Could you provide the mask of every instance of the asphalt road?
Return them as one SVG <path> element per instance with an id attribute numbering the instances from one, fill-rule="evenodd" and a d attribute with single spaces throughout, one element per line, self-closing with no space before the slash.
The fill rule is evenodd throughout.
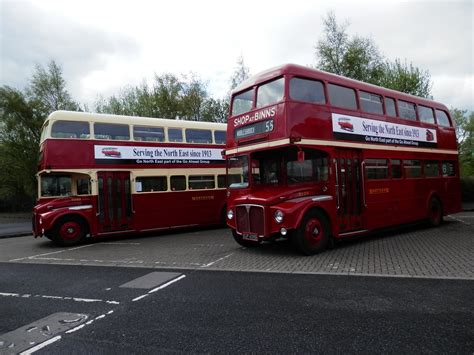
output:
<path id="1" fill-rule="evenodd" d="M 51 343 L 37 353 L 225 353 L 260 352 L 281 353 L 310 352 L 339 353 L 459 353 L 473 354 L 474 346 L 473 282 L 468 280 L 440 280 L 379 277 L 238 272 L 194 270 L 167 270 L 127 267 L 111 267 L 1 263 L 0 308 L 0 345 L 8 333 L 58 312 L 84 315 L 89 321 L 58 335 L 50 334 Z M 132 281 L 147 275 L 169 275 L 175 272 L 169 282 L 158 284 L 134 281 L 135 288 L 122 287 Z M 37 331 L 31 326 L 21 334 L 26 337 Z M 4 341 L 3 346 L 8 347 L 9 343 Z"/>

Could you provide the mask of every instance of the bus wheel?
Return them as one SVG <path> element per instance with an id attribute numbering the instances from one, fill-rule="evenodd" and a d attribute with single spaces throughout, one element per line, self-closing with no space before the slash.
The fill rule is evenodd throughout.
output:
<path id="1" fill-rule="evenodd" d="M 86 234 L 86 227 L 83 222 L 79 218 L 70 216 L 62 218 L 56 223 L 52 233 L 54 242 L 62 246 L 68 246 L 76 244 L 83 240 Z"/>
<path id="2" fill-rule="evenodd" d="M 443 212 L 442 205 L 438 198 L 431 198 L 429 205 L 428 218 L 428 222 L 430 226 L 435 227 L 439 226 L 443 221 Z"/>
<path id="3" fill-rule="evenodd" d="M 240 245 L 246 247 L 255 247 L 259 245 L 259 242 L 257 242 L 246 240 L 243 239 L 242 235 L 240 235 L 233 229 L 232 228 L 232 232 L 234 240 Z"/>
<path id="4" fill-rule="evenodd" d="M 300 225 L 292 237 L 293 243 L 299 251 L 306 255 L 312 255 L 321 252 L 327 247 L 330 236 L 329 233 L 329 224 L 323 213 L 319 211 L 309 211 L 304 217 Z"/>

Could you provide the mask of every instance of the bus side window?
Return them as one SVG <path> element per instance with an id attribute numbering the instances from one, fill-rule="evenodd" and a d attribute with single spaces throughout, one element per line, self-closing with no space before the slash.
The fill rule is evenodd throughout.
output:
<path id="1" fill-rule="evenodd" d="M 183 142 L 183 138 L 182 131 L 181 129 L 173 128 L 168 128 L 168 141 L 171 142 Z"/>
<path id="2" fill-rule="evenodd" d="M 160 127 L 135 126 L 133 128 L 133 132 L 134 140 L 139 141 L 150 141 L 163 142 L 165 139 L 164 132 L 164 128 Z"/>
<path id="3" fill-rule="evenodd" d="M 130 130 L 128 125 L 120 124 L 98 123 L 94 123 L 94 135 L 96 139 L 100 139 L 123 140 L 130 140 Z"/>
<path id="4" fill-rule="evenodd" d="M 456 174 L 454 161 L 443 161 L 442 164 L 442 172 L 443 176 L 455 176 Z"/>
<path id="5" fill-rule="evenodd" d="M 402 178 L 402 171 L 401 160 L 397 159 L 392 159 L 391 162 L 391 175 L 393 179 L 397 179 Z"/>
<path id="6" fill-rule="evenodd" d="M 217 188 L 224 188 L 228 187 L 226 185 L 226 176 L 224 175 L 218 175 L 217 178 Z"/>
<path id="7" fill-rule="evenodd" d="M 387 97 L 385 99 L 385 104 L 386 114 L 390 116 L 395 117 L 397 116 L 396 111 L 395 104 L 395 100 L 391 98 Z"/>
<path id="8" fill-rule="evenodd" d="M 214 131 L 214 140 L 215 144 L 225 144 L 226 142 L 226 131 Z"/>
<path id="9" fill-rule="evenodd" d="M 76 182 L 77 195 L 88 195 L 91 193 L 90 184 L 90 179 L 88 178 L 78 178 Z"/>
<path id="10" fill-rule="evenodd" d="M 54 138 L 73 138 L 86 139 L 90 138 L 89 122 L 65 121 L 57 121 L 52 124 L 51 136 Z"/>
<path id="11" fill-rule="evenodd" d="M 331 105 L 338 107 L 356 110 L 357 108 L 357 104 L 356 100 L 355 91 L 352 89 L 333 84 L 329 84 L 329 96 Z"/>
<path id="12" fill-rule="evenodd" d="M 435 122 L 433 111 L 431 108 L 419 105 L 419 113 L 420 121 L 422 122 L 434 124 Z"/>
<path id="13" fill-rule="evenodd" d="M 324 89 L 323 84 L 319 81 L 312 80 L 299 78 L 295 77 L 290 80 L 290 95 L 291 99 L 304 102 L 320 104 L 324 104 L 326 100 L 325 99 Z"/>
<path id="14" fill-rule="evenodd" d="M 186 190 L 186 177 L 184 176 L 171 176 L 170 181 L 170 185 L 171 191 L 181 191 Z"/>
<path id="15" fill-rule="evenodd" d="M 387 179 L 388 177 L 388 159 L 365 159 L 365 163 L 366 163 L 365 167 L 367 179 L 372 180 Z"/>
<path id="16" fill-rule="evenodd" d="M 137 192 L 151 192 L 163 191 L 167 191 L 167 178 L 164 176 L 153 176 L 151 177 L 137 177 L 136 179 L 136 183 L 141 187 L 140 191 L 137 188 Z"/>
<path id="17" fill-rule="evenodd" d="M 439 175 L 439 162 L 437 161 L 425 161 L 424 164 L 424 172 L 426 177 L 438 177 Z"/>
<path id="18" fill-rule="evenodd" d="M 416 120 L 416 113 L 415 104 L 400 100 L 398 102 L 398 106 L 400 117 L 405 119 L 412 120 Z"/>
<path id="19" fill-rule="evenodd" d="M 210 130 L 189 129 L 186 129 L 186 142 L 189 143 L 212 143 L 212 135 Z"/>
<path id="20" fill-rule="evenodd" d="M 383 114 L 383 112 L 382 97 L 378 95 L 367 92 L 361 91 L 359 92 L 361 109 L 366 112 L 371 113 L 379 114 Z"/>
<path id="21" fill-rule="evenodd" d="M 422 176 L 421 171 L 421 164 L 420 160 L 404 160 L 403 163 L 405 175 L 406 178 L 419 178 Z"/>
<path id="22" fill-rule="evenodd" d="M 450 127 L 451 125 L 448 116 L 444 111 L 436 109 L 436 117 L 438 125 L 446 127 Z"/>
<path id="23" fill-rule="evenodd" d="M 214 189 L 215 187 L 215 179 L 213 175 L 205 175 L 201 176 L 189 176 L 189 190 L 206 189 Z"/>

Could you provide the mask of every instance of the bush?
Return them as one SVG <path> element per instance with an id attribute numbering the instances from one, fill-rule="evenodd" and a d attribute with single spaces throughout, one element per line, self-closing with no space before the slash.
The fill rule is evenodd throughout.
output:
<path id="1" fill-rule="evenodd" d="M 474 202 L 474 177 L 463 177 L 465 178 L 461 178 L 461 197 L 463 202 Z"/>

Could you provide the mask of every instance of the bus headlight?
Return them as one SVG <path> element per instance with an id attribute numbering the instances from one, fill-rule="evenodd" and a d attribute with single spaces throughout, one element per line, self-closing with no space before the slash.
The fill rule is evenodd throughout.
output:
<path id="1" fill-rule="evenodd" d="M 274 218 L 277 223 L 281 223 L 282 222 L 284 218 L 284 214 L 281 210 L 277 210 L 274 215 Z"/>
<path id="2" fill-rule="evenodd" d="M 227 218 L 230 220 L 232 220 L 234 216 L 233 210 L 231 208 L 227 213 Z"/>

